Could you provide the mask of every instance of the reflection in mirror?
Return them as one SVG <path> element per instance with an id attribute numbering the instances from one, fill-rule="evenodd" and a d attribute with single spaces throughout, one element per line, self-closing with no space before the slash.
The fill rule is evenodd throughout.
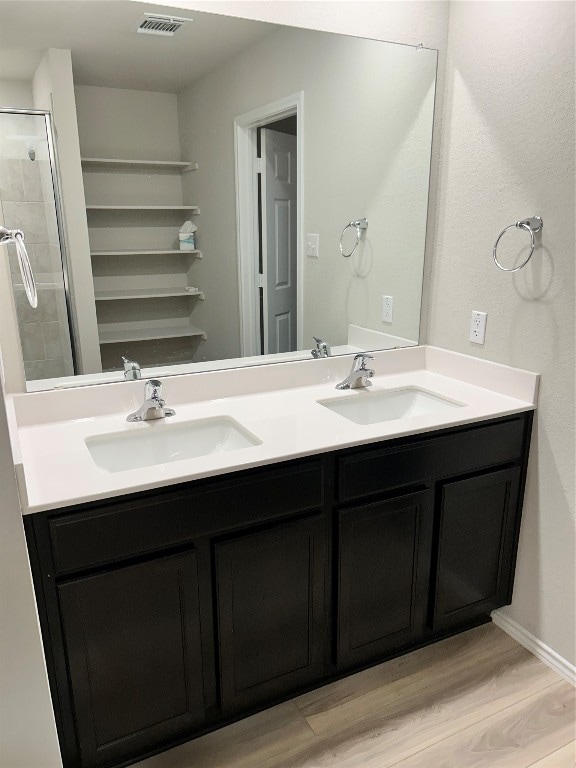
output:
<path id="1" fill-rule="evenodd" d="M 147 13 L 174 15 L 174 9 L 131 1 L 69 3 L 50 0 L 0 3 L 0 17 L 21 47 L 0 51 L 0 224 L 25 231 L 38 285 L 39 309 L 27 308 L 14 253 L 0 269 L 0 299 L 14 302 L 28 389 L 117 380 L 124 376 L 124 357 L 139 364 L 143 377 L 418 344 L 437 51 L 187 11 L 174 35 L 137 32 Z M 0 336 L 6 366 L 11 362 L 5 327 Z"/>

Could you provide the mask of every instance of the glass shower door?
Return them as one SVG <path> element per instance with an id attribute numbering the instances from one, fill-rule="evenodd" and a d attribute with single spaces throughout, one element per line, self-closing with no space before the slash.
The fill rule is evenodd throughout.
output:
<path id="1" fill-rule="evenodd" d="M 49 139 L 50 119 L 49 115 L 2 110 L 0 114 L 0 221 L 7 229 L 22 229 L 36 280 L 38 293 L 38 308 L 33 310 L 27 300 L 19 268 L 14 244 L 8 246 L 12 285 L 14 293 L 21 344 L 27 381 L 75 375 L 74 360 L 68 313 L 65 276 L 55 197 L 55 177 L 56 169 Z"/>

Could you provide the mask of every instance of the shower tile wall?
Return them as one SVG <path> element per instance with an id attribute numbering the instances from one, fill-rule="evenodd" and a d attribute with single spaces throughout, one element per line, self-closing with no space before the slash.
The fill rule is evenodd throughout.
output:
<path id="1" fill-rule="evenodd" d="M 21 343 L 27 380 L 33 380 L 74 375 L 58 233 L 51 176 L 46 141 L 33 142 L 36 154 L 34 160 L 30 159 L 28 152 L 31 145 L 22 140 L 33 133 L 33 124 L 30 116 L 0 115 L 0 219 L 6 227 L 23 229 L 37 283 L 38 293 L 38 307 L 35 311 L 28 305 L 22 282 L 14 246 L 8 248 Z"/>

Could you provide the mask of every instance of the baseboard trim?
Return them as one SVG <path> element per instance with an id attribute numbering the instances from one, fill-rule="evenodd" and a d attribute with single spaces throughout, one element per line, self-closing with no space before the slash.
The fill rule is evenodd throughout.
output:
<path id="1" fill-rule="evenodd" d="M 500 611 L 497 610 L 491 613 L 492 620 L 497 626 L 509 635 L 544 663 L 550 667 L 571 684 L 576 687 L 576 665 L 572 664 L 516 622 Z"/>

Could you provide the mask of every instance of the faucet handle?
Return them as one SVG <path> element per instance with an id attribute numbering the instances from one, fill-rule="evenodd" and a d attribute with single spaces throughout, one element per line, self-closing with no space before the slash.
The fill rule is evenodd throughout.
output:
<path id="1" fill-rule="evenodd" d="M 145 398 L 147 399 L 161 401 L 163 404 L 162 395 L 162 381 L 155 379 L 151 379 L 146 381 L 145 386 Z"/>
<path id="2" fill-rule="evenodd" d="M 361 361 L 361 369 L 365 368 L 365 364 L 366 360 L 373 360 L 374 356 L 370 354 L 366 353 L 359 353 L 354 356 L 354 361 Z"/>
<path id="3" fill-rule="evenodd" d="M 312 355 L 314 358 L 331 357 L 331 347 L 329 343 L 316 336 L 312 336 L 316 344 L 316 349 L 312 350 Z"/>
<path id="4" fill-rule="evenodd" d="M 138 422 L 159 419 L 175 415 L 175 411 L 171 408 L 167 408 L 164 400 L 162 397 L 162 381 L 155 379 L 150 379 L 145 382 L 145 398 L 144 402 L 138 410 L 128 415 L 127 422 Z"/>
<path id="5" fill-rule="evenodd" d="M 122 355 L 122 359 L 124 364 L 124 378 L 127 380 L 137 380 L 141 379 L 141 372 L 140 365 L 135 361 L 133 361 L 123 356 Z"/>

